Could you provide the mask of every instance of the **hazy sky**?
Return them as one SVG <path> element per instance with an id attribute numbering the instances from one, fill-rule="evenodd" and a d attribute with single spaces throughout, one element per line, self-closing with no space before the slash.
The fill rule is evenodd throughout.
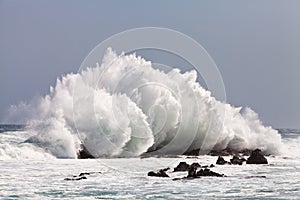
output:
<path id="1" fill-rule="evenodd" d="M 218 66 L 225 84 L 228 102 L 237 106 L 249 106 L 257 112 L 265 124 L 278 128 L 283 127 L 300 128 L 300 1 L 295 0 L 269 1 L 264 0 L 250 1 L 168 1 L 43 1 L 22 1 L 6 0 L 0 2 L 0 122 L 5 118 L 5 112 L 10 104 L 17 104 L 21 101 L 27 101 L 36 96 L 47 94 L 50 85 L 54 85 L 57 77 L 69 72 L 76 72 L 86 55 L 100 42 L 112 35 L 128 29 L 147 26 L 154 26 L 174 29 L 186 34 L 200 43 L 210 54 Z"/>

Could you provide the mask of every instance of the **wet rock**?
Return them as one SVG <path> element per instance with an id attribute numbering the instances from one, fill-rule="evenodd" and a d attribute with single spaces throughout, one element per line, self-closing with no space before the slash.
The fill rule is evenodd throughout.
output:
<path id="1" fill-rule="evenodd" d="M 252 152 L 250 156 L 247 160 L 246 163 L 249 164 L 268 164 L 268 161 L 267 160 L 262 153 L 260 149 L 257 149 L 253 151 Z"/>
<path id="2" fill-rule="evenodd" d="M 231 160 L 230 158 L 230 163 L 234 165 L 242 165 L 243 163 L 244 161 L 245 163 L 246 159 L 242 157 L 234 156 L 233 156 Z"/>
<path id="3" fill-rule="evenodd" d="M 80 159 L 94 159 L 95 157 L 88 151 L 84 145 L 81 145 L 81 148 L 83 149 L 79 150 L 79 152 L 77 154 L 77 158 Z"/>
<path id="4" fill-rule="evenodd" d="M 164 168 L 166 169 L 161 169 L 157 172 L 152 171 L 148 172 L 148 176 L 163 177 L 169 177 L 168 173 L 167 175 L 166 172 L 168 169 L 169 168 Z"/>
<path id="5" fill-rule="evenodd" d="M 216 162 L 217 165 L 220 165 L 231 164 L 231 163 L 227 161 L 221 156 L 219 156 Z"/>
<path id="6" fill-rule="evenodd" d="M 193 163 L 193 164 L 189 166 L 188 170 L 188 174 L 187 178 L 196 178 L 197 176 L 197 171 L 196 173 L 198 166 Z M 197 162 L 196 164 L 198 164 L 200 166 Z"/>
<path id="7" fill-rule="evenodd" d="M 84 176 L 80 176 L 82 177 L 70 178 L 66 178 L 63 180 L 70 181 L 75 181 L 79 180 L 88 179 Z"/>
<path id="8" fill-rule="evenodd" d="M 222 177 L 226 176 L 224 174 L 220 174 L 216 172 L 210 171 L 212 170 L 205 168 L 207 169 L 200 169 L 197 173 L 196 175 L 199 176 L 209 176 L 218 177 Z"/>
<path id="9" fill-rule="evenodd" d="M 187 171 L 188 170 L 190 165 L 185 162 L 180 162 L 177 167 L 174 168 L 174 172 L 183 171 Z"/>
<path id="10" fill-rule="evenodd" d="M 82 173 L 81 174 L 80 172 L 79 177 L 87 175 L 91 175 L 90 174 L 89 172 L 84 172 Z"/>
<path id="11" fill-rule="evenodd" d="M 195 168 L 200 168 L 201 166 L 199 163 L 195 162 L 190 165 L 190 166 L 197 167 Z"/>

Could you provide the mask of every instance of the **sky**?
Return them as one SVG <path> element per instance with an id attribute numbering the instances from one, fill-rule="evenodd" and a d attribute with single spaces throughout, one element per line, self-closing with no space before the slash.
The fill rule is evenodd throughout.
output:
<path id="1" fill-rule="evenodd" d="M 300 128 L 300 1 L 284 0 L 222 1 L 176 1 L 172 0 L 156 1 L 75 1 L 68 0 L 64 1 L 55 0 L 51 1 L 26 0 L 22 1 L 8 0 L 0 0 L 0 123 L 5 120 L 9 106 L 28 101 L 35 97 L 47 94 L 51 85 L 55 84 L 57 77 L 70 72 L 76 72 L 83 60 L 92 49 L 103 40 L 115 34 L 129 29 L 141 27 L 162 27 L 177 30 L 193 38 L 206 49 L 217 65 L 224 81 L 227 98 L 227 102 L 236 106 L 248 106 L 257 112 L 265 125 L 270 125 L 275 128 Z M 172 57 L 161 54 L 144 52 L 144 56 L 148 59 L 181 67 Z"/>

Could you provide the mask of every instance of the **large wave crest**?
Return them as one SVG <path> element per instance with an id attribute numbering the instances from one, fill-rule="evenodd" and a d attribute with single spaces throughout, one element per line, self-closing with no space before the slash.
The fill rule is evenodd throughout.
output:
<path id="1" fill-rule="evenodd" d="M 228 148 L 236 151 L 259 148 L 267 153 L 274 154 L 280 153 L 282 144 L 281 137 L 275 129 L 263 126 L 256 113 L 249 108 L 236 108 L 228 104 L 215 99 L 210 92 L 201 87 L 197 81 L 197 74 L 195 70 L 183 73 L 178 69 L 173 69 L 168 72 L 154 68 L 152 63 L 134 54 L 127 55 L 123 54 L 118 55 L 109 48 L 101 64 L 83 70 L 77 73 L 70 73 L 57 79 L 55 87 L 50 87 L 50 93 L 27 104 L 19 105 L 13 109 L 16 115 L 23 115 L 33 134 L 27 141 L 38 145 L 58 158 L 76 158 L 79 151 L 83 144 L 94 157 L 119 157 L 138 156 L 146 152 L 151 152 L 155 154 L 179 154 L 196 149 L 206 152 L 210 150 L 220 150 Z"/>

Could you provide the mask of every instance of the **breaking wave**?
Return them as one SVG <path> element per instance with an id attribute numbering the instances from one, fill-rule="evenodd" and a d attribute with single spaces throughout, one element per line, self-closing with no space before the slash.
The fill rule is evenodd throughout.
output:
<path id="1" fill-rule="evenodd" d="M 11 108 L 11 116 L 22 116 L 29 128 L 31 135 L 26 141 L 42 148 L 59 158 L 76 158 L 83 144 L 94 157 L 125 157 L 138 156 L 146 152 L 157 154 L 179 154 L 197 149 L 206 152 L 212 149 L 219 150 L 227 148 L 238 151 L 259 148 L 269 154 L 280 154 L 282 147 L 281 135 L 270 127 L 264 127 L 257 114 L 249 108 L 237 108 L 215 99 L 210 92 L 201 87 L 197 81 L 197 74 L 195 70 L 183 73 L 178 69 L 173 69 L 167 72 L 163 70 L 155 69 L 152 63 L 134 54 L 127 55 L 123 54 L 117 55 L 112 49 L 108 49 L 101 63 L 76 73 L 67 74 L 57 79 L 55 87 L 51 87 L 48 95 L 33 100 L 29 103 L 23 103 Z"/>

